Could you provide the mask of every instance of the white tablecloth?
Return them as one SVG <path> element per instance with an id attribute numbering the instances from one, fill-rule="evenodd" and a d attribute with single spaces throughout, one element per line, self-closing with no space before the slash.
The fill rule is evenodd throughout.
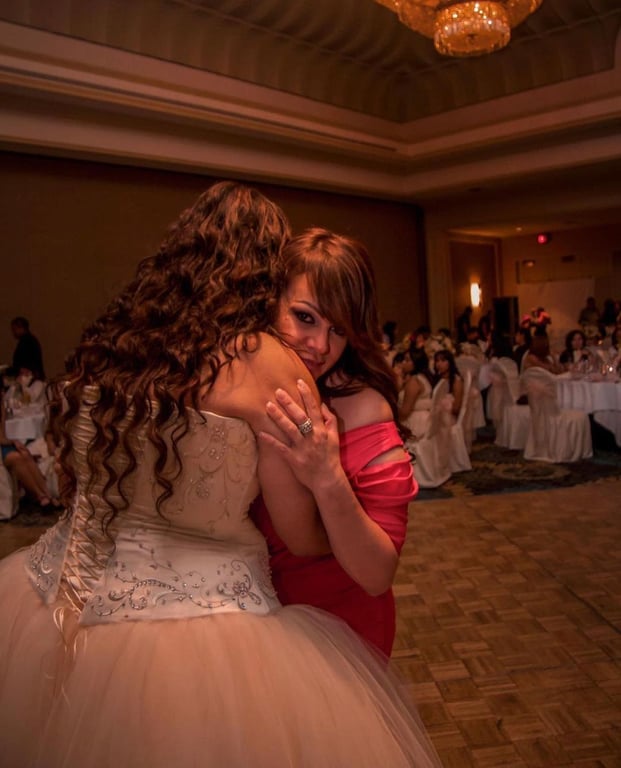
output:
<path id="1" fill-rule="evenodd" d="M 5 420 L 5 433 L 7 438 L 11 440 L 17 440 L 22 442 L 35 439 L 39 437 L 43 437 L 45 429 L 46 415 L 40 408 L 31 406 L 25 406 L 20 409 L 15 411 L 12 417 Z"/>
<path id="2" fill-rule="evenodd" d="M 565 409 L 580 410 L 592 414 L 595 421 L 613 433 L 617 444 L 621 447 L 621 381 L 617 380 L 604 379 L 597 381 L 592 380 L 587 377 L 578 379 L 574 378 L 569 374 L 562 374 L 557 377 L 557 391 L 559 406 Z"/>

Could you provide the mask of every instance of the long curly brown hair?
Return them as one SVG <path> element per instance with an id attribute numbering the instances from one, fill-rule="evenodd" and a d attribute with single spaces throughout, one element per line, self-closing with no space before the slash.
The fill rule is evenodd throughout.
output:
<path id="1" fill-rule="evenodd" d="M 343 354 L 334 367 L 318 379 L 317 386 L 323 398 L 345 397 L 370 387 L 380 392 L 389 403 L 396 423 L 399 427 L 397 402 L 398 394 L 396 379 L 384 355 L 381 329 L 378 320 L 375 277 L 370 257 L 364 245 L 355 239 L 320 228 L 311 228 L 290 240 L 283 252 L 286 281 L 304 273 L 317 302 L 321 313 L 335 325 L 343 329 L 347 338 L 347 344 Z"/>
<path id="2" fill-rule="evenodd" d="M 288 223 L 281 209 L 254 189 L 232 182 L 220 182 L 210 187 L 173 223 L 157 252 L 140 263 L 135 277 L 97 320 L 86 329 L 70 361 L 69 372 L 59 384 L 67 404 L 61 427 L 63 439 L 61 462 L 66 478 L 62 495 L 67 504 L 75 492 L 77 483 L 74 468 L 74 423 L 90 394 L 84 387 L 97 385 L 97 397 L 89 406 L 96 434 L 86 450 L 90 476 L 86 493 L 100 485 L 108 510 L 104 527 L 130 502 L 123 486 L 136 468 L 135 437 L 143 429 L 156 449 L 155 478 L 161 491 L 157 500 L 157 510 L 172 493 L 173 482 L 183 468 L 177 444 L 189 428 L 187 405 L 197 410 L 200 398 L 213 384 L 221 368 L 236 356 L 240 338 L 243 349 L 255 333 L 269 329 L 273 320 L 281 287 L 281 250 L 289 236 Z M 161 432 L 174 421 L 171 450 Z M 171 474 L 169 460 L 175 468 Z"/>

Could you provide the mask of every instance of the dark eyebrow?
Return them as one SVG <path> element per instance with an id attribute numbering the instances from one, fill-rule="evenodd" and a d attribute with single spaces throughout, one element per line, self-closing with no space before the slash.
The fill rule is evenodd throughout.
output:
<path id="1" fill-rule="evenodd" d="M 292 301 L 299 304 L 302 304 L 308 307 L 318 314 L 323 318 L 328 319 L 323 313 L 319 307 L 313 303 L 305 300 L 297 299 L 293 298 Z"/>

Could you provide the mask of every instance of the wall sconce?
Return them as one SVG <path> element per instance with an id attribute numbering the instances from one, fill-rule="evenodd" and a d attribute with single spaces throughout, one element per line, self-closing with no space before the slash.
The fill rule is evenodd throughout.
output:
<path id="1" fill-rule="evenodd" d="M 470 293 L 471 303 L 472 307 L 476 308 L 480 306 L 482 294 L 480 284 L 476 282 L 472 282 L 470 285 Z"/>

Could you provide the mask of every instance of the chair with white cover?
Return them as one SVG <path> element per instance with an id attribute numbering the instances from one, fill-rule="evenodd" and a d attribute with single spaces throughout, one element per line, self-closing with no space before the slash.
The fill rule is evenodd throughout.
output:
<path id="1" fill-rule="evenodd" d="M 416 480 L 421 488 L 435 488 L 441 485 L 450 478 L 449 459 L 451 440 L 451 424 L 450 401 L 448 397 L 448 381 L 440 380 L 435 386 L 432 393 L 432 402 L 428 428 L 424 436 L 417 440 L 407 440 L 406 447 L 415 457 L 413 472 Z"/>
<path id="2" fill-rule="evenodd" d="M 472 379 L 476 386 L 478 383 L 478 378 L 483 362 L 482 360 L 470 355 L 459 354 L 455 358 L 455 363 L 460 374 L 463 378 L 467 372 L 471 372 Z"/>
<path id="3" fill-rule="evenodd" d="M 491 385 L 488 394 L 486 406 L 486 410 L 487 416 L 496 426 L 496 422 L 500 420 L 500 410 L 505 392 L 500 392 L 504 387 L 504 382 L 494 390 L 494 384 L 498 384 L 498 376 L 492 374 L 497 373 L 502 374 L 509 389 L 509 401 L 516 402 L 520 394 L 519 371 L 517 363 L 512 358 L 506 357 L 493 357 L 489 364 Z"/>
<path id="4" fill-rule="evenodd" d="M 470 423 L 473 439 L 477 429 L 486 427 L 487 423 L 485 417 L 485 410 L 483 401 L 483 397 L 480 390 L 473 379 L 470 394 L 470 406 L 471 412 Z"/>
<path id="5" fill-rule="evenodd" d="M 463 375 L 463 397 L 456 423 L 452 425 L 450 431 L 451 439 L 449 461 L 449 468 L 452 473 L 471 470 L 470 453 L 473 435 L 472 419 L 473 407 L 473 397 L 477 392 L 473 384 L 470 371 L 466 371 Z"/>
<path id="6" fill-rule="evenodd" d="M 485 410 L 481 393 L 480 378 L 481 370 L 484 364 L 482 360 L 469 355 L 458 355 L 455 359 L 456 366 L 461 376 L 465 380 L 466 373 L 470 372 L 472 381 L 471 393 L 470 414 L 471 425 L 474 431 L 479 428 L 486 427 Z"/>
<path id="7" fill-rule="evenodd" d="M 8 520 L 15 516 L 17 512 L 19 500 L 17 485 L 13 477 L 1 461 L 0 464 L 0 520 Z"/>
<path id="8" fill-rule="evenodd" d="M 496 360 L 492 363 L 491 375 L 492 383 L 488 397 L 488 412 L 496 431 L 495 445 L 513 450 L 523 450 L 526 446 L 531 420 L 530 408 L 526 405 L 519 405 L 517 401 L 521 393 L 517 364 L 510 358 L 503 357 Z"/>
<path id="9" fill-rule="evenodd" d="M 521 378 L 528 397 L 529 408 L 531 413 L 531 425 L 524 453 L 524 459 L 544 461 L 555 463 L 564 462 L 573 462 L 592 457 L 593 451 L 589 418 L 585 412 L 561 409 L 558 404 L 555 375 L 540 367 L 531 367 L 524 371 Z"/>

